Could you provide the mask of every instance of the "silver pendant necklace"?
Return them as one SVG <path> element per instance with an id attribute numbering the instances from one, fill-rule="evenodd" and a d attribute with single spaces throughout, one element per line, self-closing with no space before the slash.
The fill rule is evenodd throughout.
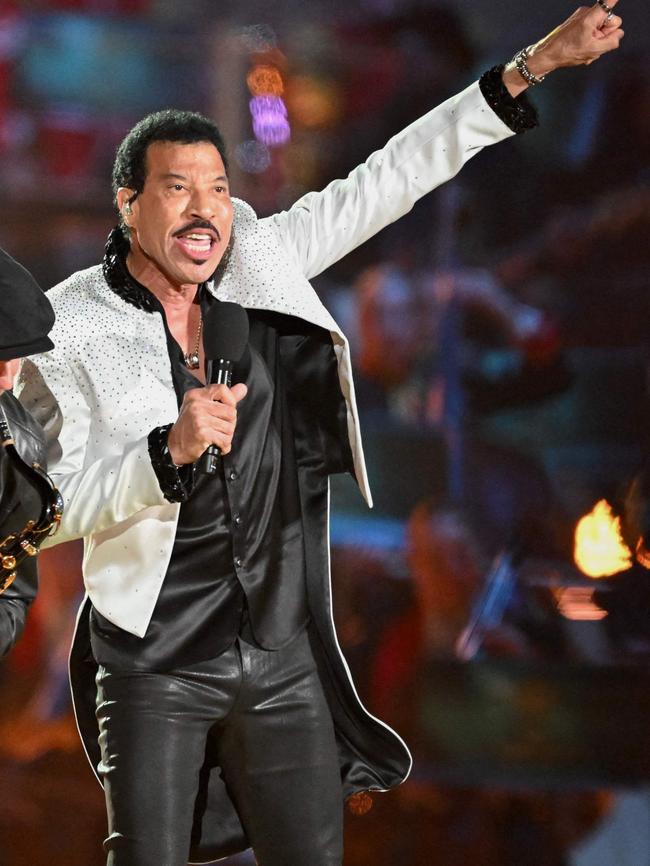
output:
<path id="1" fill-rule="evenodd" d="M 196 340 L 194 351 L 190 351 L 184 355 L 184 364 L 190 369 L 198 369 L 200 365 L 200 343 L 203 323 L 201 313 L 200 316 Z"/>

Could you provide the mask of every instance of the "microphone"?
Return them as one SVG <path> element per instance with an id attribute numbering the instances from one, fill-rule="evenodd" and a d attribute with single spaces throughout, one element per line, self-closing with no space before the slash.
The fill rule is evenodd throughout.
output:
<path id="1" fill-rule="evenodd" d="M 205 368 L 207 384 L 224 384 L 231 387 L 233 365 L 241 358 L 247 344 L 249 333 L 249 323 L 247 313 L 240 304 L 229 302 L 214 302 L 205 316 L 203 322 L 203 340 L 206 363 Z M 199 460 L 199 471 L 205 474 L 213 475 L 217 472 L 220 450 L 216 445 L 210 445 Z"/>

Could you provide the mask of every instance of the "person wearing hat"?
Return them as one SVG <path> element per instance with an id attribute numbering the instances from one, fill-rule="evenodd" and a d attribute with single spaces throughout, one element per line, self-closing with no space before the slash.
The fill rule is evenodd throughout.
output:
<path id="1" fill-rule="evenodd" d="M 35 463 L 45 466 L 45 446 L 43 430 L 12 394 L 13 383 L 23 357 L 52 349 L 53 344 L 48 335 L 55 321 L 54 311 L 46 296 L 29 272 L 0 248 L 0 422 L 5 423 L 18 455 L 29 466 Z M 38 493 L 17 470 L 5 446 L 0 451 L 0 550 L 5 539 L 25 526 L 29 520 L 37 518 L 42 507 Z M 36 559 L 28 556 L 17 567 L 13 581 L 9 578 L 2 581 L 6 588 L 0 591 L 0 657 L 8 653 L 22 633 L 28 609 L 36 594 L 38 578 Z"/>

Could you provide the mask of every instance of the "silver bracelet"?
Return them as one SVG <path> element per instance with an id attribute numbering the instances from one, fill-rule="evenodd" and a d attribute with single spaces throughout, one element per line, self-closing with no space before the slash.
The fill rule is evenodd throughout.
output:
<path id="1" fill-rule="evenodd" d="M 527 64 L 532 46 L 528 46 L 527 48 L 523 48 L 514 56 L 513 61 L 518 71 L 529 86 L 534 86 L 539 84 L 544 81 L 545 76 L 538 77 L 531 72 Z"/>

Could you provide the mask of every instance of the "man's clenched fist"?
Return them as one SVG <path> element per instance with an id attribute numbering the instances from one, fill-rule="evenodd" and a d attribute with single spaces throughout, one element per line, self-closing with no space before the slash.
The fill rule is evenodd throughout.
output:
<path id="1" fill-rule="evenodd" d="M 247 393 L 246 385 L 239 383 L 230 388 L 222 384 L 203 387 L 189 390 L 185 394 L 178 419 L 169 432 L 168 445 L 172 459 L 176 465 L 183 465 L 195 462 L 207 449 L 210 445 L 216 445 L 224 455 L 230 451 L 237 420 L 237 404 Z"/>

